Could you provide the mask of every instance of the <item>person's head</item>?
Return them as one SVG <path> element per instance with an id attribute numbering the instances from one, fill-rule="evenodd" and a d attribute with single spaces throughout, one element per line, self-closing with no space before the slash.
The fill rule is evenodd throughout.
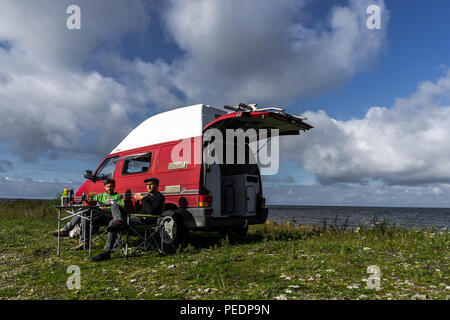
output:
<path id="1" fill-rule="evenodd" d="M 157 191 L 158 189 L 159 184 L 159 180 L 157 178 L 153 177 L 152 177 L 148 179 L 143 180 L 146 185 L 147 189 L 148 192 L 153 193 Z"/>
<path id="2" fill-rule="evenodd" d="M 104 181 L 104 186 L 106 193 L 110 194 L 114 192 L 115 186 L 115 181 L 113 179 L 109 178 Z"/>

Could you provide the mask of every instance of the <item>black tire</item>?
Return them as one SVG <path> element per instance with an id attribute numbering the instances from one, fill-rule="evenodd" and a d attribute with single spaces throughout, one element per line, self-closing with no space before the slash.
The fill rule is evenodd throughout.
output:
<path id="1" fill-rule="evenodd" d="M 185 228 L 181 218 L 179 212 L 172 210 L 167 210 L 162 214 L 159 226 L 160 227 L 159 234 L 164 246 L 164 250 L 169 249 L 167 248 L 175 249 L 182 243 L 185 237 L 186 232 L 186 228 Z"/>

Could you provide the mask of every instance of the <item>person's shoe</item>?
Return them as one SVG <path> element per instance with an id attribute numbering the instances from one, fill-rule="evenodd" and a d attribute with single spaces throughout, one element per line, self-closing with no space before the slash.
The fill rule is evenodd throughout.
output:
<path id="1" fill-rule="evenodd" d="M 59 230 L 59 233 L 61 237 L 68 237 L 69 235 L 69 231 L 67 231 L 62 228 L 62 229 Z M 58 230 L 53 230 L 55 231 L 51 231 L 50 234 L 57 237 L 58 235 Z"/>
<path id="2" fill-rule="evenodd" d="M 125 230 L 126 228 L 127 227 L 125 223 L 119 220 L 116 220 L 114 224 L 110 226 L 108 226 L 106 230 L 109 232 L 119 232 Z"/>
<path id="3" fill-rule="evenodd" d="M 74 247 L 72 247 L 72 250 L 76 250 L 75 251 L 79 250 L 83 250 L 84 248 L 84 244 L 83 242 L 78 245 Z"/>
<path id="4" fill-rule="evenodd" d="M 110 253 L 108 252 L 102 252 L 102 253 L 90 259 L 91 262 L 96 262 L 108 260 L 110 259 Z"/>

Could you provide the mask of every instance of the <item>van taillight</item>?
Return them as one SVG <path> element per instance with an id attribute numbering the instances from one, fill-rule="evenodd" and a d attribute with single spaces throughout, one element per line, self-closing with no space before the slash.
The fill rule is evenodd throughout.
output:
<path id="1" fill-rule="evenodd" d="M 261 206 L 264 207 L 266 206 L 266 198 L 265 197 L 261 197 Z"/>
<path id="2" fill-rule="evenodd" d="M 199 195 L 199 199 L 198 204 L 199 207 L 211 207 L 212 205 L 212 196 L 208 195 Z"/>

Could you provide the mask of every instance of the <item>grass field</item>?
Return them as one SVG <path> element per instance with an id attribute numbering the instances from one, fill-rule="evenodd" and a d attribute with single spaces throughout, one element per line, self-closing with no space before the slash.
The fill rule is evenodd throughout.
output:
<path id="1" fill-rule="evenodd" d="M 65 238 L 62 242 L 62 256 L 56 257 L 56 238 L 50 235 L 48 231 L 56 229 L 56 210 L 51 208 L 52 202 L 26 201 L 0 202 L 0 299 L 351 299 L 448 299 L 450 295 L 449 266 L 449 234 L 447 230 L 404 229 L 399 227 L 389 227 L 381 223 L 355 230 L 345 230 L 334 228 L 295 226 L 290 224 L 278 225 L 271 223 L 250 227 L 248 235 L 242 240 L 235 243 L 219 239 L 216 233 L 191 233 L 187 245 L 175 253 L 160 255 L 155 251 L 139 252 L 137 256 L 126 259 L 117 251 L 111 260 L 97 263 L 89 262 L 86 252 L 69 250 L 78 240 Z M 70 274 L 66 272 L 70 264 L 79 266 L 81 273 L 81 289 L 68 290 L 66 282 Z M 367 270 L 371 265 L 379 266 L 381 273 L 379 290 L 366 288 L 367 283 L 373 283 Z M 104 244 L 99 241 L 93 244 L 93 254 L 99 253 Z"/>

